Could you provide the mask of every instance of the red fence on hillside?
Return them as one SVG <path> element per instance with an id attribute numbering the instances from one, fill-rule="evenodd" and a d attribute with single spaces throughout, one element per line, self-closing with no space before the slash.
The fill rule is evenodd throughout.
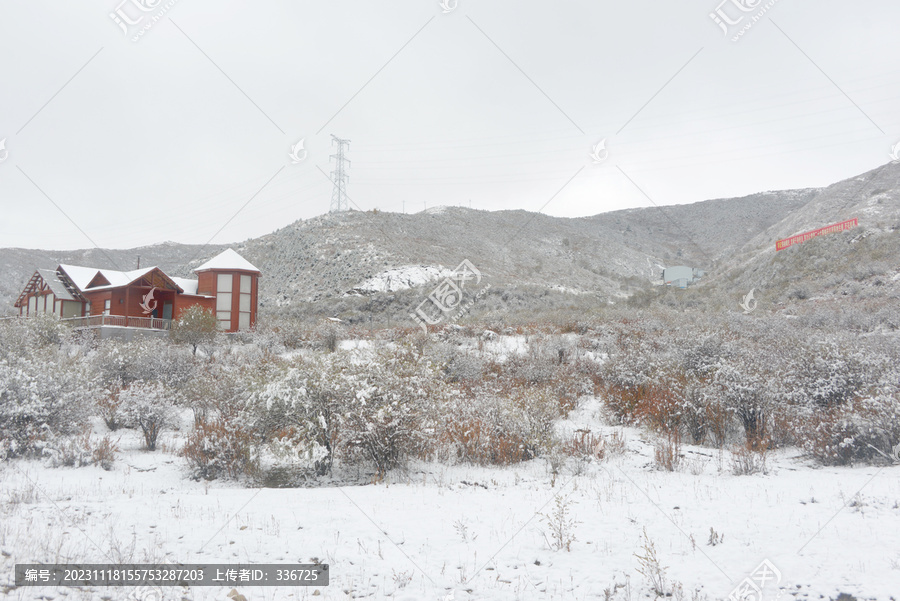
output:
<path id="1" fill-rule="evenodd" d="M 840 223 L 834 224 L 808 232 L 802 233 L 776 242 L 776 252 L 785 249 L 795 244 L 799 244 L 807 241 L 817 236 L 830 233 L 838 232 L 858 226 L 858 220 L 854 218 Z"/>

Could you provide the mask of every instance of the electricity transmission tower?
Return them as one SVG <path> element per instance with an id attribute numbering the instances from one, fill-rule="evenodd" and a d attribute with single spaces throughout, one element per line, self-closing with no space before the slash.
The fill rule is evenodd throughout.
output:
<path id="1" fill-rule="evenodd" d="M 336 161 L 335 170 L 331 172 L 331 175 L 334 186 L 331 201 L 330 212 L 349 211 L 349 201 L 346 192 L 347 181 L 349 176 L 344 167 L 344 163 L 350 164 L 350 160 L 345 157 L 345 145 L 348 149 L 350 140 L 343 139 L 339 138 L 332 134 L 332 143 L 338 146 L 336 154 L 330 156 Z"/>

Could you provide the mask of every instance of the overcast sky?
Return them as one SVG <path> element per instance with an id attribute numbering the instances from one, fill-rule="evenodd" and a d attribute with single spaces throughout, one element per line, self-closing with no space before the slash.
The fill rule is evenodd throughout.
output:
<path id="1" fill-rule="evenodd" d="M 68 249 L 94 246 L 124 248 L 163 242 L 235 243 L 329 211 L 332 134 L 351 140 L 349 194 L 355 208 L 411 213 L 442 204 L 490 210 L 522 209 L 560 216 L 591 215 L 621 208 L 686 203 L 776 189 L 823 186 L 882 165 L 900 138 L 900 5 L 897 1 L 755 0 L 602 1 L 470 0 L 316 0 L 81 0 L 74 2 L 0 1 L 0 186 L 0 247 Z M 294 164 L 289 152 L 302 138 L 305 159 Z M 604 138 L 607 148 L 591 158 L 591 150 Z"/>

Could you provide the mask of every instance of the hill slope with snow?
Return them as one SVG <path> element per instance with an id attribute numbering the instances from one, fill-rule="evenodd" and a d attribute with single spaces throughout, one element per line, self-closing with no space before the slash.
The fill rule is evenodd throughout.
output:
<path id="1" fill-rule="evenodd" d="M 92 249 L 64 252 L 0 248 L 0 314 L 12 312 L 12 303 L 36 268 L 52 268 L 61 262 L 111 268 L 133 268 L 139 255 L 142 265 L 158 265 L 175 276 L 189 276 L 193 268 L 228 246 L 232 247 L 261 269 L 261 312 L 333 301 L 352 295 L 376 296 L 427 288 L 467 258 L 495 289 L 523 288 L 595 294 L 600 299 L 624 298 L 660 279 L 663 267 L 683 264 L 703 268 L 709 274 L 702 286 L 717 286 L 721 289 L 779 286 L 808 270 L 793 258 L 866 232 L 873 237 L 866 245 L 894 249 L 900 224 L 900 165 L 890 164 L 826 188 L 761 193 L 741 198 L 709 200 L 692 204 L 622 210 L 581 218 L 560 218 L 523 211 L 490 212 L 452 206 L 413 214 L 353 211 L 298 221 L 271 234 L 236 245 L 195 246 L 170 243 L 125 250 Z M 853 217 L 860 219 L 860 230 L 775 254 L 775 240 Z M 840 270 L 858 272 L 860 264 L 847 264 L 845 251 L 835 247 L 817 268 L 843 280 Z M 888 267 L 879 263 L 873 269 L 890 276 Z"/>

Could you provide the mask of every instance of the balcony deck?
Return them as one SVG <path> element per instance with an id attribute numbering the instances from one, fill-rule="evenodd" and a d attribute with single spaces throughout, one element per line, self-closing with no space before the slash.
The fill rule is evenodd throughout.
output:
<path id="1" fill-rule="evenodd" d="M 172 320 L 157 318 L 111 315 L 96 315 L 90 316 L 61 319 L 61 321 L 77 329 L 109 327 L 136 328 L 167 331 L 171 329 Z"/>

